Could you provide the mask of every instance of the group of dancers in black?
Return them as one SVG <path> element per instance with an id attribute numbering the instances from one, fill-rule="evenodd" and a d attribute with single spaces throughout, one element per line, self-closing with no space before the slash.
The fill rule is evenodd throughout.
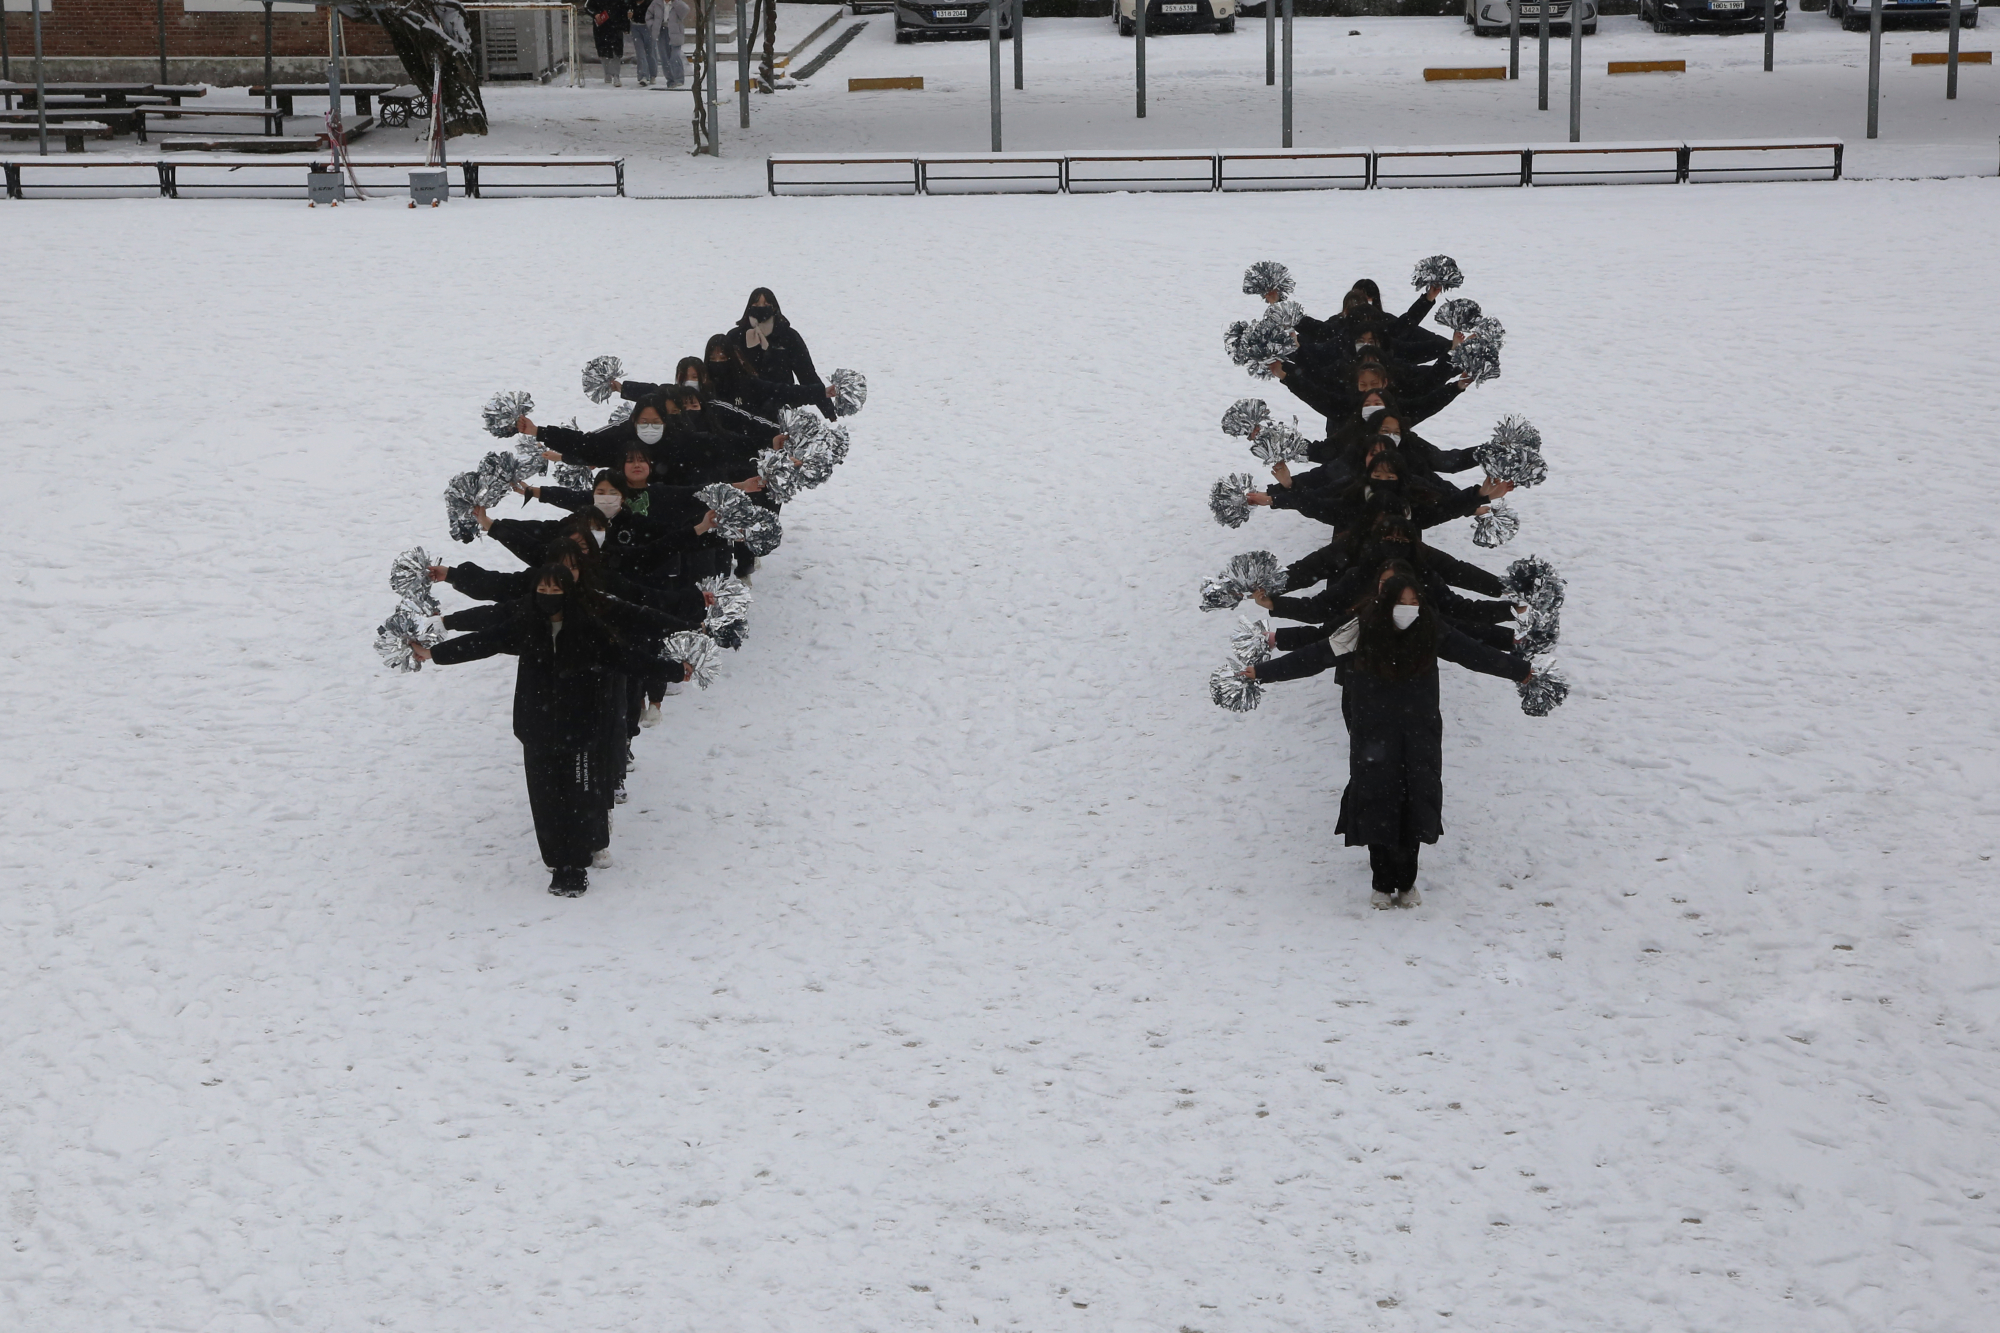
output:
<path id="1" fill-rule="evenodd" d="M 512 719 L 523 757 L 530 808 L 552 894 L 574 897 L 586 892 L 589 868 L 608 865 L 612 809 L 624 800 L 634 738 L 689 681 L 705 688 L 715 675 L 718 649 L 743 645 L 754 570 L 782 539 L 779 513 L 786 500 L 827 480 L 848 451 L 847 418 L 866 402 L 866 382 L 854 371 L 837 370 L 824 381 L 770 289 L 757 288 L 734 327 L 707 340 L 702 356 L 684 356 L 660 383 L 628 379 L 618 357 L 596 357 L 582 369 L 583 391 L 597 403 L 620 399 L 607 424 L 595 430 L 535 423 L 527 393 L 499 393 L 484 409 L 487 431 L 512 443 L 452 480 L 446 492 L 447 519 L 454 540 L 489 538 L 522 566 L 509 570 L 434 558 L 420 547 L 396 557 L 390 583 L 402 600 L 376 637 L 384 664 L 407 671 L 509 654 L 517 659 Z M 491 510 L 509 494 L 565 512 L 557 518 L 496 517 Z M 434 595 L 443 583 L 478 604 L 444 615 Z"/>
<path id="2" fill-rule="evenodd" d="M 1247 270 L 1242 290 L 1266 303 L 1260 318 L 1231 325 L 1225 349 L 1254 376 L 1278 380 L 1326 424 L 1322 440 L 1274 417 L 1262 399 L 1240 399 L 1223 414 L 1223 431 L 1244 438 L 1274 477 L 1269 486 L 1242 472 L 1216 482 L 1209 500 L 1218 522 L 1240 527 L 1255 507 L 1290 509 L 1331 527 L 1331 540 L 1287 566 L 1266 550 L 1241 554 L 1201 589 L 1204 609 L 1227 609 L 1248 598 L 1289 628 L 1245 619 L 1232 638 L 1232 660 L 1209 678 L 1214 702 L 1239 712 L 1256 708 L 1264 686 L 1335 670 L 1348 737 L 1349 772 L 1336 827 L 1348 845 L 1368 847 L 1375 907 L 1418 906 L 1418 852 L 1442 831 L 1442 724 L 1438 694 L 1439 660 L 1516 682 L 1524 712 L 1541 717 L 1563 701 L 1568 686 L 1539 659 L 1555 645 L 1564 584 L 1547 562 L 1527 556 L 1499 576 L 1428 544 L 1427 529 L 1472 517 L 1476 545 L 1498 547 L 1519 528 L 1503 497 L 1546 477 L 1539 433 L 1518 416 L 1503 419 L 1486 442 L 1466 448 L 1440 448 L 1416 430 L 1476 384 L 1497 377 L 1504 330 L 1468 299 L 1438 299 L 1464 280 L 1453 260 L 1437 255 L 1416 265 L 1417 302 L 1398 316 L 1386 312 L 1376 283 L 1362 278 L 1347 292 L 1336 315 L 1314 320 L 1292 298 L 1295 282 L 1283 265 L 1262 261 Z M 1485 475 L 1475 484 L 1455 486 L 1444 477 L 1477 468 Z M 1450 337 L 1421 326 L 1432 310 Z"/>

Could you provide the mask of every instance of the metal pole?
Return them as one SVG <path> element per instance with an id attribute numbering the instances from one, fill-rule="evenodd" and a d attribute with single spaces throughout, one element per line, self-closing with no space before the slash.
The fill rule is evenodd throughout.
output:
<path id="1" fill-rule="evenodd" d="M 1777 0 L 1764 0 L 1765 6 L 1764 43 L 1764 72 L 1774 72 L 1775 23 L 1775 11 Z"/>
<path id="2" fill-rule="evenodd" d="M 1549 72 L 1549 41 L 1550 37 L 1549 10 L 1552 0 L 1538 0 L 1539 56 L 1539 93 L 1538 110 L 1548 110 Z"/>
<path id="3" fill-rule="evenodd" d="M 1878 121 L 1883 0 L 1871 0 L 1867 120 L 1867 138 L 1872 140 L 1878 137 Z"/>
<path id="4" fill-rule="evenodd" d="M 991 151 L 1002 152 L 1001 87 L 1001 64 L 999 30 L 999 16 L 1003 0 L 989 0 L 988 9 L 990 85 L 990 129 Z"/>
<path id="5" fill-rule="evenodd" d="M 46 97 L 42 43 L 41 15 L 40 0 L 32 0 L 38 136 L 40 156 L 48 156 L 46 112 Z"/>
<path id="6" fill-rule="evenodd" d="M 1946 100 L 1956 100 L 1960 33 L 1960 0 L 1951 0 L 1948 22 L 1949 30 Z"/>
<path id="7" fill-rule="evenodd" d="M 1146 114 L 1145 55 L 1147 0 L 1135 0 L 1136 15 L 1135 40 L 1136 82 L 1136 116 L 1143 119 Z"/>
<path id="8" fill-rule="evenodd" d="M 168 82 L 167 59 L 167 43 L 164 8 L 165 0 L 157 0 L 156 7 L 159 51 L 159 82 L 164 83 Z"/>
<path id="9" fill-rule="evenodd" d="M 329 58 L 327 63 L 329 94 L 329 131 L 337 136 L 341 128 L 340 94 L 341 86 L 337 56 L 338 47 L 337 28 L 339 14 L 337 9 L 329 9 Z M 331 147 L 335 156 L 334 169 L 338 170 L 338 145 L 334 143 Z"/>
<path id="10" fill-rule="evenodd" d="M 1276 20 L 1277 0 L 1265 0 L 1264 9 L 1266 36 L 1266 86 L 1276 86 Z"/>
<path id="11" fill-rule="evenodd" d="M 1571 47 L 1570 105 L 1569 142 L 1580 142 L 1581 78 L 1583 60 L 1582 51 L 1583 26 L 1581 20 L 1581 0 L 1572 0 L 1570 11 Z"/>
<path id="12" fill-rule="evenodd" d="M 568 60 L 570 71 L 570 87 L 583 87 L 583 80 L 578 61 L 576 10 L 572 7 L 566 10 L 566 23 L 568 38 Z"/>
<path id="13" fill-rule="evenodd" d="M 746 0 L 736 0 L 736 10 L 738 57 L 739 128 L 747 130 L 750 126 L 750 41 Z"/>
<path id="14" fill-rule="evenodd" d="M 1018 91 L 1024 90 L 1024 56 L 1023 52 L 1024 0 L 1013 0 L 1011 15 L 1014 76 L 1014 89 Z"/>
<path id="15" fill-rule="evenodd" d="M 6 24 L 4 18 L 4 10 L 0 10 L 0 80 L 12 83 L 11 62 L 11 55 L 8 44 Z M 4 105 L 7 110 L 13 110 L 13 95 L 9 93 L 4 96 Z"/>
<path id="16" fill-rule="evenodd" d="M 1510 46 L 1508 79 L 1517 81 L 1519 77 L 1520 49 L 1520 25 L 1519 16 L 1520 0 L 1509 0 L 1509 40 Z"/>
<path id="17" fill-rule="evenodd" d="M 1293 121 L 1294 54 L 1293 26 L 1294 10 L 1293 0 L 1283 0 L 1282 21 L 1282 147 L 1289 149 L 1294 146 Z"/>
<path id="18" fill-rule="evenodd" d="M 703 0 L 703 16 L 706 27 L 705 62 L 707 85 L 706 117 L 710 140 L 709 155 L 720 158 L 719 115 L 715 42 L 715 11 L 718 0 Z"/>

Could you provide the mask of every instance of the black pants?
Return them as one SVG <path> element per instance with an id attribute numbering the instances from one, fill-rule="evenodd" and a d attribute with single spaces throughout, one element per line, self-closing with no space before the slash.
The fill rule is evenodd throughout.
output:
<path id="1" fill-rule="evenodd" d="M 551 868 L 589 868 L 594 850 L 609 845 L 606 807 L 598 791 L 592 753 L 524 744 L 524 771 L 537 839 L 544 863 Z"/>
<path id="2" fill-rule="evenodd" d="M 1406 844 L 1372 844 L 1368 845 L 1373 889 L 1377 892 L 1393 894 L 1413 887 L 1418 871 L 1420 844 L 1412 841 Z"/>

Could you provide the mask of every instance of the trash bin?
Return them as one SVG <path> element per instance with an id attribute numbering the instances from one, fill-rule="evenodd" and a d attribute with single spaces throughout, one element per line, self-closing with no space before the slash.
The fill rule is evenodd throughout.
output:
<path id="1" fill-rule="evenodd" d="M 449 198 L 448 173 L 445 169 L 411 170 L 410 177 L 410 198 L 412 207 L 425 204 L 436 206 Z"/>
<path id="2" fill-rule="evenodd" d="M 309 168 L 307 182 L 309 202 L 315 206 L 322 203 L 334 205 L 345 200 L 346 194 L 344 178 L 338 170 L 321 170 L 317 168 Z"/>

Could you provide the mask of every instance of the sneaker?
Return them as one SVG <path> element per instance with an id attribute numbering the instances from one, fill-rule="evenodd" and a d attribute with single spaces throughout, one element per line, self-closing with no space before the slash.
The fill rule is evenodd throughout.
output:
<path id="1" fill-rule="evenodd" d="M 591 868 L 601 869 L 610 867 L 612 862 L 608 847 L 596 849 L 592 855 Z"/>
<path id="2" fill-rule="evenodd" d="M 649 702 L 639 716 L 639 725 L 643 728 L 650 728 L 658 724 L 660 717 L 659 707 L 657 703 Z"/>
<path id="3" fill-rule="evenodd" d="M 676 696 L 682 693 L 684 686 L 683 682 L 675 681 L 670 681 L 665 684 L 663 692 L 664 696 Z"/>
<path id="4" fill-rule="evenodd" d="M 1386 909 L 1393 908 L 1396 904 L 1396 895 L 1376 891 L 1372 891 L 1370 897 L 1371 905 L 1377 909 Z"/>
<path id="5" fill-rule="evenodd" d="M 553 895 L 573 898 L 583 895 L 587 888 L 587 871 L 580 867 L 563 867 L 554 870 L 548 891 Z"/>
<path id="6" fill-rule="evenodd" d="M 625 787 L 622 783 L 617 789 L 614 795 L 614 803 L 622 805 L 628 801 L 628 794 Z"/>
<path id="7" fill-rule="evenodd" d="M 1412 886 L 1398 893 L 1396 900 L 1397 905 L 1401 907 L 1410 908 L 1422 905 L 1423 897 L 1420 889 Z"/>

